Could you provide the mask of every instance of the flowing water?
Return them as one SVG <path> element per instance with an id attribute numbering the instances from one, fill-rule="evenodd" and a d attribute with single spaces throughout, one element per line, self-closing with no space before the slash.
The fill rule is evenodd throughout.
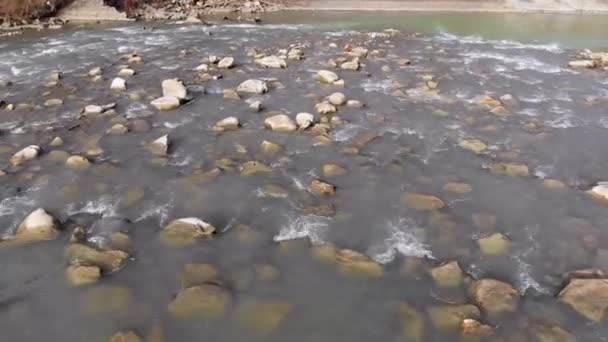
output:
<path id="1" fill-rule="evenodd" d="M 436 325 L 429 309 L 441 305 L 470 303 L 465 284 L 472 279 L 495 278 L 513 285 L 522 297 L 515 312 L 496 318 L 483 315 L 479 320 L 497 328 L 490 341 L 536 341 L 532 327 L 560 327 L 582 341 L 603 341 L 608 334 L 605 324 L 590 324 L 557 298 L 563 272 L 608 265 L 607 209 L 584 194 L 595 182 L 608 179 L 607 126 L 608 80 L 603 70 L 573 70 L 566 66 L 580 46 L 607 47 L 606 27 L 595 30 L 598 17 L 567 17 L 579 22 L 562 31 L 547 24 L 540 29 L 491 29 L 494 19 L 523 23 L 527 17 L 474 15 L 485 23 L 478 28 L 465 16 L 409 16 L 367 22 L 368 15 L 350 20 L 279 17 L 264 25 L 222 23 L 217 26 L 162 25 L 77 28 L 0 40 L 0 76 L 15 84 L 0 90 L 0 98 L 9 103 L 30 103 L 30 109 L 0 110 L 0 170 L 0 227 L 10 236 L 29 212 L 42 206 L 62 223 L 63 232 L 57 240 L 0 249 L 0 329 L 5 341 L 106 341 L 114 331 L 128 329 L 146 337 L 152 327 L 161 327 L 167 341 L 217 340 L 222 341 L 458 341 L 459 332 Z M 131 257 L 122 269 L 102 276 L 98 283 L 75 288 L 66 286 L 64 252 L 76 219 L 89 225 L 114 217 L 127 218 Z M 182 287 L 177 277 L 186 263 L 208 263 L 218 271 L 216 280 L 232 297 L 223 315 L 214 319 L 178 319 L 166 308 Z M 365 108 L 340 107 L 335 115 L 345 121 L 332 126 L 325 140 L 310 132 L 278 133 L 264 129 L 264 117 L 278 113 L 314 112 L 316 102 L 336 91 L 366 104 Z M 351 276 L 315 256 L 314 248 L 329 243 L 363 253 L 382 266 L 382 276 Z M 215 225 L 219 234 L 183 248 L 165 246 L 159 238 L 159 231 L 174 219 L 195 216 Z M 335 70 L 345 82 L 344 88 L 318 83 L 313 77 L 329 60 L 344 57 L 344 45 L 365 46 L 370 52 L 360 71 Z M 161 95 L 161 80 L 178 77 L 186 83 L 194 100 L 173 111 L 159 112 L 148 103 Z M 301 47 L 306 59 L 288 62 L 287 69 L 259 69 L 246 54 L 250 47 L 273 53 L 294 45 Z M 455 259 L 468 276 L 464 283 L 447 290 L 434 284 L 427 269 Z M 270 92 L 237 100 L 223 99 L 222 91 L 250 78 L 269 78 Z M 204 82 L 193 69 L 210 55 L 236 57 L 235 69 L 209 72 L 224 77 Z M 125 62 L 120 56 L 137 50 L 145 63 L 132 65 L 137 74 L 127 78 L 128 92 L 110 92 L 110 83 Z M 104 153 L 90 156 L 91 168 L 73 171 L 51 157 L 53 149 L 81 155 L 100 147 Z M 435 194 L 446 206 L 436 211 L 418 211 L 399 200 L 404 193 Z M 243 325 L 243 307 L 252 301 L 279 300 L 290 308 L 285 316 L 260 310 Z M 494 257 L 481 253 L 476 240 L 498 232 L 512 241 L 507 252 Z M 32 143 L 41 146 L 44 154 L 15 168 L 9 164 L 11 154 Z M 167 158 L 156 158 L 145 150 L 144 144 L 168 133 L 172 144 Z M 116 114 L 81 117 L 80 110 L 86 105 L 116 102 Z M 320 197 L 308 192 L 310 181 L 319 178 L 337 186 L 336 196 Z M 487 95 L 497 99 L 507 93 L 516 99 L 497 115 L 479 102 Z M 490 171 L 496 163 L 526 164 L 530 175 L 511 176 Z M 270 166 L 271 171 L 243 177 L 238 167 L 252 159 Z M 226 116 L 239 117 L 241 129 L 217 133 L 211 127 Z M 477 154 L 459 146 L 466 139 L 481 139 L 488 147 Z M 262 153 L 258 147 L 264 139 L 283 146 L 275 156 Z M 342 165 L 347 173 L 328 178 L 321 169 L 327 163 Z M 94 83 L 86 73 L 95 66 L 103 67 L 105 81 Z M 106 288 L 125 290 L 104 293 L 91 310 L 91 290 Z M 64 73 L 57 86 L 44 86 L 54 69 Z M 123 135 L 105 134 L 116 122 L 131 129 Z M 262 100 L 265 109 L 258 114 L 247 109 L 252 100 Z M 403 317 L 398 308 L 405 302 L 416 314 Z M 561 180 L 563 189 L 548 188 L 545 179 Z M 44 107 L 49 98 L 63 98 L 63 105 Z M 419 322 L 423 332 L 416 336 L 408 322 Z M 58 135 L 65 143 L 57 148 L 49 143 Z M 411 65 L 399 65 L 402 58 L 411 59 Z M 111 309 L 94 309 L 110 302 Z M 382 32 L 392 26 L 401 31 Z"/>

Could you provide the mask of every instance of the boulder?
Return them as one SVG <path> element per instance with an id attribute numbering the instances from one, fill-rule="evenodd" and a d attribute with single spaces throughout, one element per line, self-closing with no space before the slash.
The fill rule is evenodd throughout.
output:
<path id="1" fill-rule="evenodd" d="M 15 233 L 15 237 L 19 240 L 23 241 L 32 242 L 51 240 L 57 238 L 60 234 L 56 220 L 42 208 L 38 208 L 30 213 L 19 225 Z"/>
<path id="2" fill-rule="evenodd" d="M 560 292 L 558 296 L 561 301 L 567 304 L 583 316 L 588 319 L 597 323 L 602 322 L 608 309 L 608 279 L 571 279 L 566 287 Z"/>
<path id="3" fill-rule="evenodd" d="M 180 247 L 192 245 L 196 242 L 197 239 L 210 236 L 216 232 L 216 228 L 200 219 L 191 217 L 192 218 L 181 218 L 173 221 L 163 228 L 160 234 L 161 241 L 167 245 L 173 247 Z"/>
<path id="4" fill-rule="evenodd" d="M 244 93 L 251 93 L 259 95 L 268 92 L 268 87 L 266 83 L 264 81 L 255 79 L 250 79 L 241 83 L 237 88 L 237 92 Z"/>
<path id="5" fill-rule="evenodd" d="M 428 211 L 437 210 L 445 207 L 445 203 L 439 198 L 433 195 L 418 193 L 414 193 L 408 192 L 401 195 L 401 203 L 416 210 L 424 211 Z"/>
<path id="6" fill-rule="evenodd" d="M 233 130 L 237 129 L 240 125 L 238 118 L 234 117 L 227 117 L 217 122 L 213 127 L 214 130 L 218 131 Z"/>
<path id="7" fill-rule="evenodd" d="M 175 109 L 179 107 L 180 105 L 180 101 L 177 97 L 171 96 L 164 96 L 151 101 L 151 105 L 155 107 L 157 109 L 161 111 L 167 111 Z"/>
<path id="8" fill-rule="evenodd" d="M 33 159 L 40 155 L 41 149 L 38 145 L 30 145 L 17 152 L 10 158 L 10 162 L 12 166 L 17 166 L 28 160 Z"/>
<path id="9" fill-rule="evenodd" d="M 287 301 L 281 300 L 254 300 L 245 303 L 237 312 L 239 323 L 248 330 L 260 335 L 270 335 L 280 328 L 282 324 L 287 318 L 289 314 L 293 309 L 293 305 Z"/>
<path id="10" fill-rule="evenodd" d="M 166 156 L 168 152 L 169 146 L 169 139 L 168 135 L 163 135 L 161 137 L 146 145 L 146 150 L 151 153 L 157 156 Z"/>
<path id="11" fill-rule="evenodd" d="M 288 67 L 284 59 L 278 57 L 273 55 L 274 56 L 268 56 L 258 59 L 255 60 L 255 64 L 261 67 L 266 68 L 273 68 L 280 69 Z"/>
<path id="12" fill-rule="evenodd" d="M 176 98 L 181 101 L 187 99 L 187 89 L 184 84 L 180 81 L 176 79 L 168 79 L 163 81 L 161 85 L 162 87 L 163 97 L 172 97 Z"/>
<path id="13" fill-rule="evenodd" d="M 331 71 L 325 70 L 319 70 L 317 74 L 317 80 L 322 83 L 331 84 L 332 84 L 340 79 L 339 78 L 337 74 Z"/>
<path id="14" fill-rule="evenodd" d="M 65 258 L 70 265 L 75 265 L 98 266 L 104 273 L 109 273 L 117 271 L 123 267 L 129 257 L 128 253 L 120 250 L 98 250 L 92 247 L 78 243 L 72 243 L 66 247 L 65 254 Z"/>
<path id="15" fill-rule="evenodd" d="M 308 113 L 298 113 L 296 116 L 296 122 L 298 126 L 300 131 L 304 130 L 309 127 L 314 123 L 314 117 L 312 114 Z"/>
<path id="16" fill-rule="evenodd" d="M 101 276 L 101 269 L 97 266 L 75 265 L 69 265 L 65 272 L 66 283 L 67 282 L 69 286 L 75 287 L 80 286 L 91 284 L 97 282 Z"/>
<path id="17" fill-rule="evenodd" d="M 464 279 L 464 275 L 461 269 L 456 261 L 452 261 L 440 266 L 432 268 L 430 271 L 430 274 L 433 279 L 435 284 L 440 287 L 457 287 L 461 285 Z"/>
<path id="18" fill-rule="evenodd" d="M 481 253 L 487 256 L 496 256 L 505 255 L 509 252 L 511 245 L 511 239 L 500 233 L 496 233 L 489 236 L 481 238 L 477 241 L 478 245 L 480 249 Z"/>
<path id="19" fill-rule="evenodd" d="M 284 114 L 280 114 L 278 115 L 272 116 L 265 119 L 264 122 L 265 127 L 273 131 L 280 132 L 293 132 L 297 130 L 296 123 L 288 116 Z"/>
<path id="20" fill-rule="evenodd" d="M 449 192 L 464 194 L 468 193 L 472 191 L 472 188 L 470 184 L 459 182 L 449 182 L 444 185 L 443 190 Z"/>
<path id="21" fill-rule="evenodd" d="M 232 57 L 223 57 L 218 63 L 218 68 L 221 69 L 229 69 L 233 67 L 234 67 L 235 63 L 234 62 L 234 58 Z"/>
<path id="22" fill-rule="evenodd" d="M 76 170 L 85 170 L 89 168 L 90 167 L 90 163 L 87 158 L 83 157 L 84 156 L 72 155 L 74 156 L 70 156 L 66 161 L 65 164 L 68 168 Z"/>
<path id="23" fill-rule="evenodd" d="M 317 179 L 316 179 L 311 182 L 311 183 L 309 187 L 310 191 L 314 194 L 320 196 L 332 196 L 336 194 L 336 186 L 322 181 Z"/>
<path id="24" fill-rule="evenodd" d="M 473 282 L 469 289 L 469 294 L 476 304 L 485 312 L 491 316 L 497 316 L 514 312 L 517 308 L 519 300 L 519 295 L 516 289 L 509 284 L 493 279 L 481 279 Z"/>
<path id="25" fill-rule="evenodd" d="M 112 82 L 110 88 L 111 90 L 120 91 L 126 91 L 127 89 L 127 84 L 125 80 L 121 78 L 117 77 Z"/>
<path id="26" fill-rule="evenodd" d="M 327 100 L 333 105 L 337 106 L 341 106 L 345 104 L 347 101 L 346 97 L 343 93 L 337 92 L 335 92 L 328 96 Z"/>
<path id="27" fill-rule="evenodd" d="M 197 286 L 189 287 L 179 292 L 175 298 L 168 306 L 169 313 L 178 318 L 203 319 L 216 319 L 224 316 L 231 302 L 231 295 L 223 288 L 214 284 L 205 284 Z"/>

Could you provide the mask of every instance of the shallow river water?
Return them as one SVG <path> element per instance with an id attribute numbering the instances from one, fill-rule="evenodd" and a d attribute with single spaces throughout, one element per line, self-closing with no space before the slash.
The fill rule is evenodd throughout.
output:
<path id="1" fill-rule="evenodd" d="M 608 79 L 605 71 L 567 68 L 579 45 L 543 37 L 536 39 L 445 31 L 416 33 L 412 27 L 389 32 L 381 25 L 351 27 L 309 24 L 142 25 L 69 29 L 0 40 L 0 79 L 12 80 L 13 85 L 0 89 L 0 99 L 18 106 L 15 110 L 0 109 L 0 194 L 0 229 L 9 238 L 28 214 L 41 207 L 57 219 L 61 234 L 55 240 L 18 245 L 0 242 L 0 330 L 6 341 L 106 341 L 117 330 L 131 330 L 144 337 L 162 332 L 165 341 L 478 341 L 603 341 L 608 335 L 606 322 L 592 323 L 556 297 L 564 285 L 563 273 L 583 269 L 608 267 L 607 208 L 584 193 L 596 183 L 608 179 Z M 119 230 L 129 235 L 128 258 L 120 269 L 104 272 L 97 283 L 74 287 L 65 284 L 65 251 L 76 225 L 86 230 L 85 244 L 103 249 L 109 235 Z M 264 128 L 264 118 L 277 114 L 314 113 L 317 123 L 332 116 L 316 114 L 315 105 L 336 91 L 365 104 L 363 108 L 339 106 L 331 124 L 299 132 L 279 133 Z M 514 310 L 496 315 L 462 306 L 476 303 L 468 288 L 474 280 L 492 278 L 512 285 L 520 298 Z M 213 225 L 218 233 L 185 246 L 167 245 L 160 233 L 172 220 L 195 216 Z M 190 317 L 176 314 L 171 303 L 179 292 L 195 284 L 221 292 L 222 301 L 214 297 Z M 161 95 L 161 81 L 177 77 L 186 84 L 192 100 L 171 111 L 159 112 L 149 102 Z M 261 69 L 247 53 L 252 48 L 270 55 L 292 47 L 302 48 L 304 60 L 287 60 L 287 69 Z M 241 94 L 241 100 L 227 99 L 221 94 L 250 78 L 266 79 L 270 90 L 264 95 Z M 328 60 L 352 59 L 344 49 L 347 44 L 369 49 L 357 72 L 327 66 Z M 136 51 L 144 61 L 129 65 L 137 74 L 127 77 L 127 92 L 110 91 L 110 83 L 128 62 L 120 57 Z M 211 55 L 235 57 L 235 67 L 223 71 L 211 65 L 208 74 L 224 77 L 210 80 L 194 69 Z M 432 277 L 431 269 L 455 260 L 465 276 L 447 285 Z M 493 328 L 487 337 L 460 332 L 461 318 L 473 318 Z M 40 145 L 42 154 L 15 167 L 9 161 L 12 154 L 29 145 Z M 167 133 L 171 144 L 166 157 L 155 157 L 144 146 Z M 334 70 L 344 82 L 344 86 L 322 84 L 314 79 L 320 69 Z M 315 178 L 337 186 L 334 196 L 319 196 L 308 187 Z M 222 132 L 212 130 L 215 123 L 228 116 L 238 117 L 241 128 Z M 84 170 L 64 166 L 68 155 L 86 155 L 91 165 Z M 85 105 L 115 103 L 116 108 L 102 114 L 80 115 Z M 350 265 L 346 255 L 327 246 L 360 252 L 364 266 Z M 184 280 L 190 263 L 207 264 L 195 280 Z M 282 146 L 277 153 L 264 153 L 259 145 L 266 140 Z M 94 66 L 103 68 L 103 80 L 94 83 L 88 73 Z M 491 236 L 500 241 L 485 251 L 479 241 Z M 339 174 L 324 172 L 324 164 L 340 165 Z M 118 123 L 129 129 L 117 135 L 107 131 Z M 47 85 L 54 70 L 63 73 L 57 84 Z M 258 99 L 265 109 L 258 113 L 248 107 Z M 258 161 L 258 172 L 246 176 L 251 161 Z M 593 36 L 591 46 L 608 46 L 608 42 Z M 60 105 L 44 106 L 48 99 L 63 99 Z M 50 143 L 56 136 L 64 140 L 61 146 Z M 417 198 L 415 194 L 433 195 L 440 199 Z"/>

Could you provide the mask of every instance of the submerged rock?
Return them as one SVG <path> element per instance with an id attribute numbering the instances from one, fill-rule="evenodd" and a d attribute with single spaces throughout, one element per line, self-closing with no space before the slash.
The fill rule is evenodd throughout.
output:
<path id="1" fill-rule="evenodd" d="M 430 269 L 430 274 L 434 281 L 437 286 L 442 287 L 457 287 L 461 285 L 464 279 L 464 275 L 461 269 L 456 261 L 452 261 L 443 265 Z"/>
<path id="2" fill-rule="evenodd" d="M 187 89 L 183 83 L 179 80 L 175 79 L 168 79 L 163 81 L 161 85 L 162 89 L 163 97 L 173 97 L 179 100 L 185 100 L 187 97 Z"/>
<path id="3" fill-rule="evenodd" d="M 317 179 L 312 181 L 309 187 L 310 190 L 313 194 L 321 196 L 332 196 L 336 194 L 336 186 L 322 181 Z"/>
<path id="4" fill-rule="evenodd" d="M 567 286 L 560 292 L 558 296 L 561 301 L 567 304 L 583 316 L 590 320 L 598 323 L 604 320 L 608 306 L 608 279 L 571 279 Z"/>
<path id="5" fill-rule="evenodd" d="M 178 318 L 207 319 L 216 319 L 224 316 L 231 302 L 231 296 L 225 289 L 218 285 L 212 284 L 205 284 L 203 285 L 190 287 L 180 291 L 172 302 L 168 306 L 169 313 Z"/>
<path id="6" fill-rule="evenodd" d="M 468 140 L 462 140 L 458 145 L 464 149 L 466 149 L 478 154 L 486 150 L 487 146 L 484 142 L 478 139 L 470 139 Z"/>
<path id="7" fill-rule="evenodd" d="M 259 95 L 263 94 L 267 92 L 268 92 L 268 87 L 266 83 L 264 81 L 255 79 L 250 79 L 241 83 L 237 88 L 237 92 L 244 93 L 251 93 Z"/>
<path id="8" fill-rule="evenodd" d="M 80 299 L 82 311 L 87 314 L 96 315 L 105 315 L 110 314 L 114 315 L 119 314 L 126 314 L 131 303 L 131 295 L 129 289 L 124 287 L 104 285 L 99 285 L 101 286 L 94 287 L 83 293 Z"/>
<path id="9" fill-rule="evenodd" d="M 496 233 L 489 236 L 481 238 L 477 241 L 479 247 L 482 254 L 489 256 L 494 256 L 505 255 L 509 252 L 511 244 L 511 239 L 500 233 Z"/>
<path id="10" fill-rule="evenodd" d="M 219 273 L 214 267 L 208 264 L 202 263 L 187 263 L 182 271 L 177 277 L 178 282 L 182 288 L 188 288 L 197 285 L 203 285 L 208 282 L 215 281 L 218 277 Z"/>
<path id="11" fill-rule="evenodd" d="M 153 154 L 157 156 L 166 156 L 168 152 L 169 146 L 169 139 L 168 135 L 163 135 L 163 136 L 146 145 L 146 150 Z"/>
<path id="12" fill-rule="evenodd" d="M 256 300 L 245 303 L 237 312 L 239 323 L 249 330 L 261 335 L 268 335 L 277 331 L 293 309 L 293 305 L 287 301 L 281 300 Z"/>
<path id="13" fill-rule="evenodd" d="M 92 247 L 78 243 L 72 243 L 66 247 L 65 254 L 65 258 L 69 264 L 76 265 L 97 266 L 104 272 L 108 273 L 117 271 L 124 266 L 130 254 L 120 250 L 98 250 Z"/>
<path id="14" fill-rule="evenodd" d="M 261 162 L 257 161 L 250 161 L 243 163 L 240 168 L 241 176 L 246 177 L 254 175 L 258 173 L 268 173 L 272 171 L 272 168 L 271 168 L 267 165 Z"/>
<path id="15" fill-rule="evenodd" d="M 334 245 L 326 244 L 325 245 L 315 246 L 312 249 L 313 256 L 320 260 L 328 263 L 335 264 L 340 272 L 345 275 L 360 278 L 374 278 L 383 276 L 384 270 L 382 266 L 363 254 L 349 249 L 337 249 Z"/>
<path id="16" fill-rule="evenodd" d="M 274 56 L 268 56 L 258 59 L 255 60 L 255 64 L 262 67 L 267 68 L 275 68 L 279 69 L 286 68 L 287 64 L 284 59 L 278 57 L 273 55 Z"/>
<path id="17" fill-rule="evenodd" d="M 66 281 L 70 286 L 74 287 L 86 285 L 94 283 L 98 281 L 101 276 L 101 269 L 97 266 L 73 265 L 69 265 L 65 272 Z"/>
<path id="18" fill-rule="evenodd" d="M 83 157 L 84 156 L 73 155 L 73 156 L 68 157 L 65 163 L 66 166 L 71 169 L 78 170 L 84 170 L 89 168 L 90 167 L 90 163 L 87 158 Z"/>
<path id="19" fill-rule="evenodd" d="M 517 308 L 519 300 L 519 295 L 516 289 L 509 284 L 493 279 L 482 279 L 473 282 L 469 289 L 469 293 L 477 305 L 486 313 L 491 316 L 498 316 L 500 315 L 514 312 Z"/>
<path id="20" fill-rule="evenodd" d="M 478 308 L 473 305 L 468 304 L 466 305 L 437 305 L 428 307 L 427 312 L 432 324 L 437 330 L 444 331 L 455 331 L 459 330 L 462 322 L 466 319 L 480 319 L 481 314 Z"/>
<path id="21" fill-rule="evenodd" d="M 528 328 L 528 332 L 534 339 L 534 341 L 543 342 L 574 342 L 578 341 L 576 337 L 567 331 L 562 328 L 558 326 L 553 325 L 535 324 L 531 324 Z"/>
<path id="22" fill-rule="evenodd" d="M 425 322 L 423 314 L 410 305 L 405 303 L 400 303 L 397 309 L 402 326 L 402 333 L 403 337 L 412 342 L 425 342 Z"/>
<path id="23" fill-rule="evenodd" d="M 281 151 L 282 147 L 279 145 L 275 143 L 265 140 L 261 143 L 260 142 L 259 150 L 263 153 L 269 155 L 273 155 Z"/>
<path id="24" fill-rule="evenodd" d="M 499 163 L 493 164 L 490 168 L 490 172 L 496 174 L 502 174 L 512 176 L 529 176 L 529 171 L 528 166 L 524 164 L 506 163 Z"/>
<path id="25" fill-rule="evenodd" d="M 28 160 L 33 159 L 40 155 L 41 149 L 38 145 L 30 145 L 17 152 L 10 158 L 10 162 L 12 166 L 17 166 Z"/>
<path id="26" fill-rule="evenodd" d="M 21 241 L 28 242 L 35 242 L 39 241 L 52 240 L 58 237 L 60 233 L 55 219 L 43 209 L 39 208 L 31 212 L 20 224 L 17 228 L 15 235 L 15 238 Z"/>
<path id="27" fill-rule="evenodd" d="M 293 132 L 297 130 L 296 123 L 288 116 L 284 114 L 280 114 L 278 115 L 272 116 L 265 119 L 264 122 L 265 127 L 273 131 L 280 132 Z"/>
<path id="28" fill-rule="evenodd" d="M 160 232 L 160 238 L 162 242 L 171 247 L 182 247 L 191 245 L 195 243 L 197 239 L 210 236 L 216 232 L 216 228 L 210 224 L 200 219 L 191 217 L 192 218 L 183 218 L 172 221 Z"/>
<path id="29" fill-rule="evenodd" d="M 472 188 L 470 184 L 457 182 L 449 182 L 444 185 L 443 190 L 449 192 L 464 194 L 468 193 L 472 191 Z"/>
<path id="30" fill-rule="evenodd" d="M 177 97 L 171 96 L 164 96 L 151 101 L 151 105 L 155 107 L 157 109 L 161 111 L 167 111 L 175 109 L 179 107 L 180 105 L 180 101 Z"/>
<path id="31" fill-rule="evenodd" d="M 439 198 L 433 195 L 417 193 L 411 193 L 407 192 L 409 193 L 404 193 L 401 197 L 401 203 L 416 210 L 427 211 L 437 210 L 445 207 L 445 203 Z"/>
<path id="32" fill-rule="evenodd" d="M 122 331 L 114 333 L 110 339 L 110 342 L 142 342 L 142 339 L 133 332 L 131 331 Z"/>

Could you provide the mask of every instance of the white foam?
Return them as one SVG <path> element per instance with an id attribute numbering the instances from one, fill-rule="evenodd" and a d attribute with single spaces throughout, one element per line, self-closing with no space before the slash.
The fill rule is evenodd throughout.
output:
<path id="1" fill-rule="evenodd" d="M 512 66 L 514 69 L 519 71 L 524 70 L 532 70 L 544 73 L 548 73 L 552 74 L 567 71 L 569 70 L 543 62 L 533 57 L 519 56 L 509 56 L 497 52 L 481 51 L 466 51 L 459 54 L 465 58 L 464 63 L 469 64 L 475 60 L 482 59 L 493 59 Z"/>
<path id="2" fill-rule="evenodd" d="M 273 240 L 277 242 L 298 239 L 308 238 L 315 245 L 326 243 L 324 239 L 325 233 L 329 227 L 329 219 L 327 218 L 311 215 L 307 215 L 305 216 L 291 217 L 286 225 L 281 228 L 278 234 L 273 237 Z"/>
<path id="3" fill-rule="evenodd" d="M 117 208 L 119 201 L 109 196 L 103 196 L 97 200 L 87 201 L 83 206 L 77 206 L 77 204 L 73 203 L 68 204 L 66 210 L 68 216 L 80 213 L 100 214 L 103 216 L 109 216 L 107 217 L 117 216 Z"/>
<path id="4" fill-rule="evenodd" d="M 388 223 L 388 236 L 378 244 L 374 245 L 368 249 L 367 254 L 375 261 L 383 264 L 387 264 L 394 260 L 397 255 L 408 256 L 434 258 L 429 246 L 423 242 L 420 236 L 416 232 L 417 226 L 413 220 L 409 218 L 400 218 L 396 221 Z"/>

